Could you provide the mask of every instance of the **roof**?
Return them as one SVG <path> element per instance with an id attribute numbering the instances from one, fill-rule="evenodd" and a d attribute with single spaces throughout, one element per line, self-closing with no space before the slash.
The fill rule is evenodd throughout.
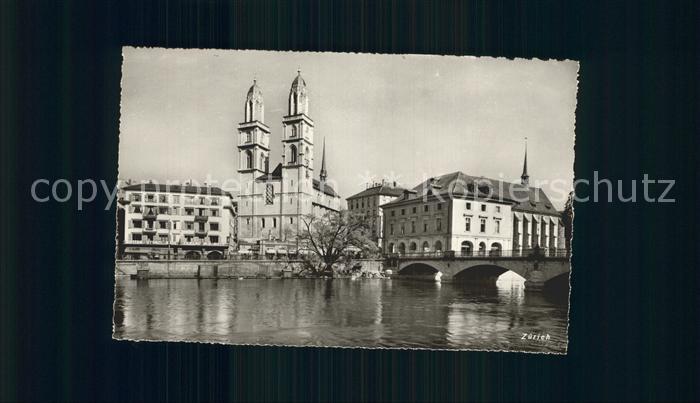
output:
<path id="1" fill-rule="evenodd" d="M 321 191 L 326 194 L 333 197 L 340 197 L 332 187 L 328 184 L 317 179 L 313 179 L 313 189 Z"/>
<path id="2" fill-rule="evenodd" d="M 313 179 L 313 188 L 322 192 L 330 196 L 336 197 L 340 197 L 333 188 L 333 187 L 326 183 L 323 183 L 323 187 L 321 186 L 322 182 L 317 179 Z M 281 180 L 282 178 L 282 165 L 280 162 L 271 173 L 259 176 L 256 180 L 258 181 Z"/>
<path id="3" fill-rule="evenodd" d="M 176 193 L 199 194 L 205 195 L 231 196 L 228 192 L 224 191 L 220 188 L 211 186 L 174 185 L 151 183 L 140 183 L 138 184 L 128 185 L 123 187 L 122 190 L 127 191 L 138 191 L 155 192 Z"/>
<path id="4" fill-rule="evenodd" d="M 347 198 L 347 200 L 363 197 L 378 195 L 391 196 L 396 197 L 401 196 L 406 189 L 401 187 L 395 186 L 391 186 L 388 184 L 379 184 L 381 185 L 371 187 L 364 190 L 358 193 Z"/>
<path id="5" fill-rule="evenodd" d="M 405 192 L 398 198 L 381 206 L 384 208 L 402 204 L 429 194 L 455 198 L 465 197 L 478 198 L 500 201 L 512 204 L 512 210 L 518 212 L 534 213 L 552 215 L 560 215 L 542 189 L 488 178 L 471 176 L 458 171 L 437 177 L 431 178 L 414 187 L 412 192 Z"/>
<path id="6" fill-rule="evenodd" d="M 272 172 L 264 174 L 256 178 L 257 181 L 278 180 L 282 180 L 282 165 L 283 164 L 279 163 Z"/>
<path id="7" fill-rule="evenodd" d="M 252 99 L 258 100 L 262 100 L 262 92 L 260 88 L 257 84 L 257 79 L 256 81 L 255 79 L 253 84 L 249 89 L 247 95 L 247 99 L 248 101 Z"/>
<path id="8" fill-rule="evenodd" d="M 300 87 L 302 88 L 306 87 L 306 85 L 305 81 L 301 76 L 300 71 L 298 71 L 298 74 L 293 81 L 291 86 L 291 90 L 293 91 Z"/>

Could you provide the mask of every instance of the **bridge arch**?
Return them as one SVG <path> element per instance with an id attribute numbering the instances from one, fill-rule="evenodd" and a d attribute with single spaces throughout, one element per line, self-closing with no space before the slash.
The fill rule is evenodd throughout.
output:
<path id="1" fill-rule="evenodd" d="M 478 264 L 473 266 L 467 267 L 460 270 L 455 273 L 452 278 L 454 282 L 461 283 L 479 285 L 495 286 L 499 277 L 505 273 L 510 272 L 514 273 L 521 277 L 521 274 L 504 267 L 494 264 Z"/>
<path id="2" fill-rule="evenodd" d="M 190 250 L 192 251 L 187 251 L 185 254 L 185 259 L 193 260 L 197 260 L 201 259 L 201 253 L 198 251 Z"/>
<path id="3" fill-rule="evenodd" d="M 412 263 L 400 269 L 399 274 L 404 275 L 415 275 L 436 274 L 439 270 L 439 269 L 429 264 L 422 262 L 418 262 L 416 263 Z"/>
<path id="4" fill-rule="evenodd" d="M 219 260 L 223 259 L 223 255 L 222 252 L 218 251 L 211 251 L 206 255 L 208 260 Z"/>

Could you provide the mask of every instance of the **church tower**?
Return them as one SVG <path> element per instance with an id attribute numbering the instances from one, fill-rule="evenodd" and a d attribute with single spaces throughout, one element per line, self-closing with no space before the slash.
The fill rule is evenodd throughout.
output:
<path id="1" fill-rule="evenodd" d="M 283 118 L 283 134 L 282 138 L 283 146 L 283 175 L 285 179 L 285 185 L 288 186 L 289 192 L 294 192 L 302 194 L 311 194 L 313 190 L 313 161 L 314 149 L 313 136 L 314 122 L 308 115 L 308 98 L 306 84 L 299 71 L 291 86 L 288 99 L 288 113 Z"/>
<path id="2" fill-rule="evenodd" d="M 244 220 L 255 215 L 254 195 L 256 194 L 255 183 L 255 178 L 267 173 L 269 165 L 269 142 L 270 130 L 268 126 L 264 124 L 264 104 L 262 92 L 255 79 L 247 94 L 244 109 L 244 121 L 238 124 L 238 140 L 239 166 L 238 170 L 240 183 L 240 190 L 239 217 Z M 254 224 L 250 230 L 249 236 L 255 236 L 255 229 Z M 246 227 L 239 224 L 240 229 Z"/>

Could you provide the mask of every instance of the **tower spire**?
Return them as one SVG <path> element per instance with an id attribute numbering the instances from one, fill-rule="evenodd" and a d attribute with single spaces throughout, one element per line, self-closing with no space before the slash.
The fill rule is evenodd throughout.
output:
<path id="1" fill-rule="evenodd" d="M 325 182 L 327 178 L 327 174 L 325 162 L 325 137 L 324 137 L 322 154 L 322 158 L 320 174 L 320 181 Z"/>
<path id="2" fill-rule="evenodd" d="M 527 170 L 527 137 L 525 137 L 525 152 L 523 170 L 521 177 L 521 184 L 525 186 L 529 186 L 529 176 Z"/>

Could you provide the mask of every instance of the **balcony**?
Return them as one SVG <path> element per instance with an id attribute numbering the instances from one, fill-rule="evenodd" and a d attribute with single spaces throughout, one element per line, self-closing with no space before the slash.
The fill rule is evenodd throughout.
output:
<path id="1" fill-rule="evenodd" d="M 147 220 L 153 220 L 157 219 L 157 215 L 156 211 L 155 211 L 151 210 L 153 211 L 148 211 L 143 213 L 143 218 Z"/>
<path id="2" fill-rule="evenodd" d="M 205 237 L 207 234 L 207 230 L 205 229 L 195 229 L 195 235 L 201 238 L 201 237 Z"/>
<path id="3" fill-rule="evenodd" d="M 142 229 L 143 233 L 147 234 L 145 233 L 155 234 L 156 230 L 156 228 L 154 227 L 145 227 Z"/>
<path id="4" fill-rule="evenodd" d="M 205 222 L 207 221 L 209 216 L 205 215 L 195 215 L 194 218 L 195 222 Z"/>

